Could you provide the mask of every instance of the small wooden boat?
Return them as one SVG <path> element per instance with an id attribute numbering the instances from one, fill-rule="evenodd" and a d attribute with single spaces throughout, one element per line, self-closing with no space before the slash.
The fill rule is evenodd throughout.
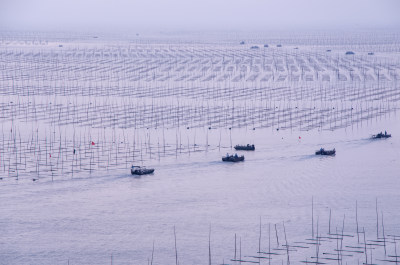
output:
<path id="1" fill-rule="evenodd" d="M 227 154 L 225 157 L 222 157 L 222 161 L 227 162 L 237 162 L 244 161 L 244 157 L 243 155 L 241 156 L 236 155 L 238 154 L 232 155 Z"/>
<path id="2" fill-rule="evenodd" d="M 316 154 L 314 155 L 335 155 L 336 152 L 335 149 L 331 150 L 326 150 L 323 148 L 322 148 L 314 153 Z"/>
<path id="3" fill-rule="evenodd" d="M 237 150 L 242 150 L 249 151 L 253 151 L 255 150 L 255 146 L 254 145 L 250 145 L 249 144 L 245 145 L 237 145 L 234 147 L 236 151 Z"/>
<path id="4" fill-rule="evenodd" d="M 377 134 L 372 136 L 372 139 L 383 139 L 390 138 L 391 136 L 391 134 L 387 134 L 386 130 L 385 133 L 380 132 L 380 133 Z"/>
<path id="5" fill-rule="evenodd" d="M 153 168 L 149 168 L 138 166 L 133 166 L 132 164 L 131 170 L 131 174 L 134 175 L 141 175 L 150 174 L 154 172 L 154 169 Z"/>

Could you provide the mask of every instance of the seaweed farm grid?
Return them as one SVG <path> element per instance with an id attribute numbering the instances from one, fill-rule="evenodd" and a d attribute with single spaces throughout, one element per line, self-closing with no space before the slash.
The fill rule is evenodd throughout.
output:
<path id="1" fill-rule="evenodd" d="M 73 39 L 32 41 L 21 39 L 13 40 L 5 35 L 0 49 L 0 92 L 1 96 L 0 113 L 2 124 L 1 167 L 5 178 L 22 178 L 26 175 L 40 176 L 40 172 L 50 172 L 53 180 L 55 175 L 67 176 L 84 171 L 90 173 L 96 169 L 126 168 L 131 162 L 183 152 L 221 147 L 221 141 L 211 146 L 204 130 L 213 130 L 214 134 L 224 134 L 219 138 L 227 138 L 228 129 L 245 128 L 256 130 L 266 128 L 281 130 L 338 130 L 364 121 L 390 116 L 396 111 L 400 97 L 399 83 L 400 77 L 400 64 L 398 54 L 387 56 L 399 48 L 386 43 L 367 46 L 383 52 L 375 54 L 365 52 L 366 45 L 351 45 L 356 55 L 347 55 L 341 46 L 335 45 L 329 49 L 325 46 L 310 47 L 293 44 L 285 45 L 254 46 L 230 42 L 200 44 L 176 43 L 161 44 L 156 41 L 146 43 L 127 41 L 123 42 L 90 40 L 82 43 Z M 197 140 L 191 138 L 183 143 L 180 135 L 187 130 L 201 130 L 207 137 Z M 165 130 L 175 130 L 166 139 Z"/>
<path id="2" fill-rule="evenodd" d="M 5 191 L 5 202 L 11 198 L 17 202 L 15 209 L 7 203 L 0 206 L 13 213 L 0 220 L 6 227 L 1 244 L 10 251 L 7 239 L 16 244 L 16 250 L 0 254 L 7 261 L 14 261 L 19 252 L 18 261 L 28 264 L 34 258 L 45 264 L 68 261 L 85 264 L 89 262 L 127 264 L 133 260 L 138 264 L 155 264 L 197 263 L 222 264 L 398 264 L 400 257 L 397 243 L 400 239 L 396 221 L 396 182 L 388 177 L 396 174 L 396 142 L 384 141 L 379 146 L 364 135 L 340 139 L 348 129 L 363 133 L 379 124 L 390 124 L 395 131 L 400 98 L 400 36 L 396 33 L 380 33 L 373 39 L 364 34 L 344 37 L 339 35 L 274 36 L 252 35 L 240 39 L 231 35 L 199 41 L 183 35 L 179 42 L 172 37 L 124 38 L 82 36 L 42 35 L 3 33 L 0 44 L 0 182 Z M 96 220 L 94 227 L 101 232 L 80 241 L 63 241 L 65 248 L 59 248 L 44 240 L 53 238 L 53 228 L 61 224 L 52 215 L 61 204 L 69 205 L 71 197 L 82 204 L 82 208 L 107 219 L 98 221 L 78 207 L 68 209 L 76 215 L 64 216 L 68 227 L 55 233 L 81 236 L 81 225 Z M 25 210 L 25 194 L 35 194 L 31 209 L 42 212 L 36 205 L 45 204 L 52 214 L 34 217 L 51 228 L 30 230 L 29 220 L 19 223 L 18 214 Z M 245 168 L 221 166 L 220 155 L 231 151 L 237 143 L 256 145 L 256 153 L 246 155 Z M 341 154 L 334 159 L 312 160 L 314 148 L 322 142 L 335 145 Z M 158 165 L 156 173 L 148 178 L 127 178 L 131 164 Z M 352 175 L 374 159 L 380 164 L 382 173 L 373 168 L 364 182 Z M 317 205 L 303 201 L 312 194 L 327 201 Z M 214 192 L 223 194 L 213 200 L 226 206 L 228 212 L 207 200 Z M 382 188 L 376 192 L 385 203 L 380 204 L 368 187 L 373 185 Z M 110 222 L 112 236 L 121 232 L 117 241 L 107 242 Z M 367 152 L 377 156 L 358 158 L 354 151 Z M 57 198 L 53 197 L 51 184 L 62 190 Z M 37 250 L 35 239 L 48 255 L 41 260 L 42 250 Z M 303 133 L 313 139 L 300 146 Z M 146 180 L 151 184 L 150 192 L 143 187 Z M 382 189 L 384 181 L 375 180 L 376 175 L 389 183 Z M 22 192 L 14 194 L 13 185 L 21 188 Z M 165 197 L 165 190 L 179 194 Z M 28 236 L 37 231 L 47 236 Z M 253 215 L 263 215 L 258 224 Z M 14 233 L 27 235 L 17 239 Z M 251 176 L 242 180 L 241 173 Z M 294 215 L 284 215 L 294 209 Z M 190 215 L 201 217 L 193 221 Z M 79 252 L 90 244 L 92 248 Z M 351 162 L 359 166 L 355 171 Z M 164 210 L 172 213 L 157 214 Z M 351 171 L 341 171 L 341 166 Z"/>

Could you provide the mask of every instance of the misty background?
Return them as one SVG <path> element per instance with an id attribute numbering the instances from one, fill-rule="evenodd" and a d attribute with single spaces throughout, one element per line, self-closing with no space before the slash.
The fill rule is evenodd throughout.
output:
<path id="1" fill-rule="evenodd" d="M 396 29 L 400 28 L 400 0 L 351 0 L 274 0 L 204 0 L 200 1 L 176 0 L 116 0 L 112 1 L 100 0 L 73 0 L 65 1 L 43 0 L 0 0 L 0 30 L 103 30 L 108 31 L 119 30 L 269 30 L 351 29 L 376 29 L 385 28 Z"/>

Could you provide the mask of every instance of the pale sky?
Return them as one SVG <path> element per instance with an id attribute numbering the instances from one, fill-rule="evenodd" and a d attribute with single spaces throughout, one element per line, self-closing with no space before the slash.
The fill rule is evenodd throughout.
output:
<path id="1" fill-rule="evenodd" d="M 276 30 L 287 29 L 291 30 L 302 29 L 340 29 L 383 28 L 400 29 L 400 0 L 199 0 L 195 1 L 191 0 L 83 0 L 0 0 L 0 29 L 45 30 L 185 30 Z"/>

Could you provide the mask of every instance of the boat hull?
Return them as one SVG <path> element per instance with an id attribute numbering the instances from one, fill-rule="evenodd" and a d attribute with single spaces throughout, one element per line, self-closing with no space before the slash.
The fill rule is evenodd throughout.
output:
<path id="1" fill-rule="evenodd" d="M 387 135 L 381 134 L 383 135 L 377 134 L 379 135 L 374 135 L 373 134 L 372 139 L 386 139 L 391 137 L 391 134 L 385 134 Z"/>
<path id="2" fill-rule="evenodd" d="M 320 151 L 316 151 L 315 154 L 316 155 L 324 155 L 331 156 L 335 155 L 336 151 L 334 150 L 318 150 Z"/>
<path id="3" fill-rule="evenodd" d="M 229 157 L 223 157 L 222 160 L 224 162 L 239 162 L 244 161 L 244 156 L 239 156 L 237 157 L 231 156 Z"/>
<path id="4" fill-rule="evenodd" d="M 234 147 L 235 149 L 235 150 L 250 151 L 255 151 L 255 147 L 254 145 L 250 146 L 242 146 L 238 145 Z"/>
<path id="5" fill-rule="evenodd" d="M 131 169 L 131 174 L 134 175 L 141 175 L 152 174 L 154 171 L 154 169 Z"/>

